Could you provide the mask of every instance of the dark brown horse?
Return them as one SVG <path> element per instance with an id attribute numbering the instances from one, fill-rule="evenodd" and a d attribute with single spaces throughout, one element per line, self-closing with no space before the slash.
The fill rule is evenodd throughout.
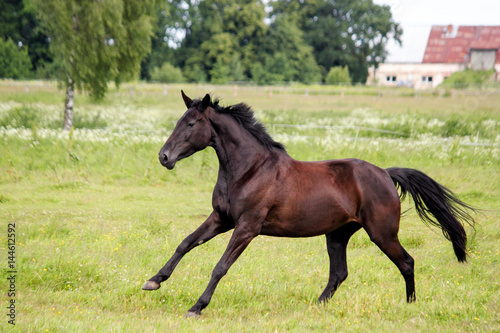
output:
<path id="1" fill-rule="evenodd" d="M 398 236 L 401 208 L 397 187 L 401 190 L 401 200 L 407 192 L 413 197 L 417 211 L 422 219 L 441 228 L 445 237 L 452 242 L 455 253 L 460 262 L 466 261 L 466 235 L 461 220 L 473 225 L 474 221 L 467 211 L 471 207 L 456 198 L 453 193 L 418 170 L 401 168 L 382 169 L 362 160 L 348 159 L 317 162 L 302 162 L 295 160 L 288 155 L 283 145 L 273 140 L 262 125 L 256 121 L 250 108 L 243 103 L 223 108 L 207 94 L 203 99 L 192 100 L 181 92 L 187 109 L 158 155 L 162 165 L 169 169 L 174 168 L 176 162 L 210 146 L 214 148 L 220 163 L 217 182 L 214 189 L 212 201 L 213 211 L 204 223 L 181 243 L 165 266 L 143 286 L 143 290 L 157 290 L 162 282 L 168 279 L 179 262 L 186 253 L 217 235 L 235 229 L 225 252 L 213 271 L 210 281 L 204 293 L 188 312 L 187 316 L 199 315 L 208 304 L 220 280 L 253 239 L 259 235 L 286 237 L 311 237 L 325 234 L 330 263 L 329 279 L 326 287 L 319 298 L 321 302 L 328 300 L 347 276 L 346 247 L 351 236 L 362 227 L 367 232 L 371 239 L 391 260 L 399 269 L 406 282 L 406 297 L 408 302 L 415 301 L 414 272 L 414 260 L 401 245 Z"/>

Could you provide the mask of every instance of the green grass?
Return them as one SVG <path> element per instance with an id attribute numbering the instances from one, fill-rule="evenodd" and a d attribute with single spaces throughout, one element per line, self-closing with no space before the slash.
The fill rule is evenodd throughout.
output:
<path id="1" fill-rule="evenodd" d="M 16 223 L 16 295 L 17 317 L 15 328 L 8 324 L 6 314 L 0 322 L 0 331 L 29 332 L 253 331 L 258 332 L 350 331 L 401 332 L 496 332 L 500 330 L 500 234 L 498 220 L 500 209 L 500 95 L 487 92 L 452 97 L 429 93 L 416 97 L 409 91 L 383 91 L 379 98 L 376 89 L 346 88 L 343 98 L 336 87 L 272 87 L 244 87 L 238 87 L 236 97 L 232 86 L 169 85 L 167 96 L 162 85 L 137 84 L 113 91 L 99 104 L 78 93 L 74 105 L 82 126 L 66 134 L 53 125 L 62 118 L 63 93 L 47 82 L 0 82 L 0 216 L 4 231 L 0 233 L 2 306 L 7 314 L 7 223 Z M 476 216 L 477 222 L 467 264 L 458 264 L 448 241 L 434 228 L 427 228 L 410 209 L 401 220 L 400 240 L 416 262 L 417 303 L 406 304 L 404 281 L 398 270 L 361 230 L 353 237 L 348 248 L 349 277 L 326 306 L 315 303 L 327 281 L 328 263 L 324 237 L 297 239 L 257 237 L 221 281 L 208 308 L 199 320 L 182 319 L 207 286 L 212 270 L 225 249 L 231 233 L 224 234 L 190 252 L 157 292 L 143 292 L 140 287 L 166 262 L 182 239 L 195 229 L 211 211 L 211 191 L 216 180 L 217 161 L 211 148 L 178 163 L 172 172 L 159 166 L 157 154 L 184 108 L 179 92 L 182 87 L 193 98 L 212 91 L 225 105 L 243 101 L 251 105 L 274 137 L 286 143 L 289 154 L 300 160 L 315 160 L 349 157 L 361 158 L 383 167 L 397 166 L 418 168 L 453 190 L 461 199 L 484 210 Z M 383 129 L 405 133 L 398 135 L 346 128 L 353 125 Z M 296 128 L 277 127 L 272 124 L 309 125 Z M 339 125 L 345 128 L 316 128 Z M 404 202 L 405 210 L 413 204 Z M 484 146 L 467 145 L 478 142 Z"/>

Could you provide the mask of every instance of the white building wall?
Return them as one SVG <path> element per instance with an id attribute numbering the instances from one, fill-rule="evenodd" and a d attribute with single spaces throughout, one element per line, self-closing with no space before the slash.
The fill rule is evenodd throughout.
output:
<path id="1" fill-rule="evenodd" d="M 375 72 L 373 67 L 369 69 L 369 76 L 367 82 L 369 84 L 375 84 L 385 86 L 403 86 L 412 87 L 416 89 L 421 89 L 434 88 L 443 82 L 444 78 L 449 77 L 453 72 L 464 70 L 464 64 L 433 64 L 411 63 L 386 63 L 384 64 L 380 64 L 378 69 Z"/>

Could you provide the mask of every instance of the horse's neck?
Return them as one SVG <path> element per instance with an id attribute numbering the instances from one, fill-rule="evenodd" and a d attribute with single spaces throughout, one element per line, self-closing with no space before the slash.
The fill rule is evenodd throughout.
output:
<path id="1" fill-rule="evenodd" d="M 220 168 L 219 175 L 223 174 L 228 182 L 236 180 L 243 175 L 257 163 L 260 163 L 272 153 L 260 143 L 245 129 L 227 115 L 215 115 L 211 120 L 214 126 L 215 136 L 213 147 L 215 150 L 219 160 Z"/>

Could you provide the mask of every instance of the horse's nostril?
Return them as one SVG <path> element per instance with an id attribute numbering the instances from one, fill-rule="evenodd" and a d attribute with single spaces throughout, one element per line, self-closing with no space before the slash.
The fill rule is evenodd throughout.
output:
<path id="1" fill-rule="evenodd" d="M 159 159 L 162 164 L 166 163 L 168 161 L 168 157 L 166 153 L 159 153 Z"/>

